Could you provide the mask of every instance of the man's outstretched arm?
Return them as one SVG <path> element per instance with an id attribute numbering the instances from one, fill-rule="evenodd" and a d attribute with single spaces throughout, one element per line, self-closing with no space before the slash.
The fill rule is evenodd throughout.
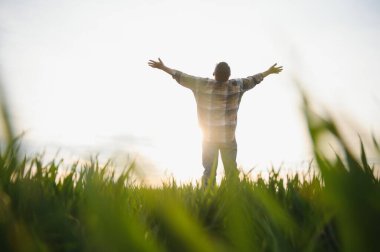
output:
<path id="1" fill-rule="evenodd" d="M 192 90 L 196 89 L 198 85 L 207 82 L 207 78 L 202 78 L 189 75 L 177 70 L 168 67 L 164 65 L 164 64 L 160 58 L 158 58 L 158 61 L 151 60 L 147 63 L 150 67 L 159 69 L 169 74 L 181 85 Z"/>
<path id="2" fill-rule="evenodd" d="M 160 58 L 158 58 L 158 61 L 150 60 L 149 60 L 148 64 L 150 67 L 159 69 L 173 76 L 175 74 L 176 70 L 170 68 L 164 65 L 164 64 Z"/>
<path id="3" fill-rule="evenodd" d="M 267 70 L 263 72 L 262 71 L 263 78 L 264 78 L 271 74 L 276 74 L 280 73 L 283 69 L 283 67 L 281 66 L 277 67 L 277 63 L 276 63 L 273 65 Z"/>
<path id="4" fill-rule="evenodd" d="M 269 68 L 269 69 L 265 71 L 249 77 L 245 78 L 243 78 L 243 90 L 246 91 L 253 88 L 255 86 L 260 83 L 266 77 L 271 74 L 277 74 L 281 72 L 282 70 L 282 66 L 276 67 L 277 63 L 273 65 Z"/>

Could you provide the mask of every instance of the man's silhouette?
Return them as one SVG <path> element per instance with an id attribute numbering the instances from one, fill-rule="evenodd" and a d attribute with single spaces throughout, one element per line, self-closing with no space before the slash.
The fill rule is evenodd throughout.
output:
<path id="1" fill-rule="evenodd" d="M 158 61 L 150 60 L 148 65 L 154 68 L 160 69 L 169 74 L 180 84 L 185 87 L 191 89 L 195 97 L 197 105 L 198 120 L 203 132 L 202 159 L 204 170 L 202 181 L 204 185 L 215 182 L 216 169 L 218 160 L 219 152 L 220 152 L 224 167 L 226 177 L 236 177 L 238 173 L 236 161 L 237 151 L 237 145 L 235 137 L 235 132 L 237 124 L 237 114 L 242 96 L 247 91 L 251 89 L 262 81 L 267 76 L 271 74 L 277 74 L 282 71 L 282 66 L 277 67 L 275 64 L 265 71 L 246 78 L 230 79 L 230 68 L 227 63 L 221 62 L 216 65 L 213 75 L 214 79 L 196 77 L 168 67 L 166 67 L 159 57 Z"/>

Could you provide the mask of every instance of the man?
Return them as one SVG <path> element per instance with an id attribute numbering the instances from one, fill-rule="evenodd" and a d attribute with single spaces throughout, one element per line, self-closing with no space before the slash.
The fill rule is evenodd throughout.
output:
<path id="1" fill-rule="evenodd" d="M 237 177 L 238 173 L 236 161 L 237 151 L 237 145 L 235 137 L 235 132 L 237 124 L 237 114 L 242 96 L 247 91 L 251 89 L 262 81 L 266 77 L 271 74 L 279 74 L 282 70 L 282 66 L 277 67 L 275 64 L 265 71 L 246 78 L 230 79 L 230 68 L 227 63 L 221 62 L 216 65 L 213 75 L 214 79 L 195 77 L 165 66 L 160 57 L 158 61 L 150 60 L 147 65 L 159 69 L 169 74 L 180 84 L 185 87 L 191 89 L 195 97 L 197 105 L 198 120 L 203 132 L 202 159 L 204 170 L 202 181 L 204 185 L 215 182 L 216 171 L 219 153 L 220 152 L 225 172 L 226 177 Z"/>

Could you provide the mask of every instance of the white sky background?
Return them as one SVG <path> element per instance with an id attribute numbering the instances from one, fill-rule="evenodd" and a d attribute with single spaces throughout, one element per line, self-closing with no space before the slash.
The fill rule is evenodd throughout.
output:
<path id="1" fill-rule="evenodd" d="M 244 95 L 240 108 L 237 133 L 238 143 L 238 162 L 244 170 L 267 163 L 298 162 L 309 158 L 308 137 L 300 110 L 300 98 L 293 79 L 298 80 L 316 103 L 346 120 L 341 122 L 356 132 L 347 135 L 353 141 L 357 141 L 356 131 L 379 134 L 380 81 L 378 66 L 380 58 L 380 4 L 376 1 L 331 0 L 317 1 L 199 1 L 152 1 L 41 1 L 1 0 L 0 5 L 0 73 L 7 92 L 13 120 L 18 132 L 27 131 L 23 141 L 33 150 L 58 150 L 81 158 L 98 153 L 107 156 L 119 154 L 126 156 L 128 152 L 138 153 L 157 168 L 155 176 L 162 179 L 164 171 L 183 181 L 200 177 L 203 170 L 201 163 L 201 137 L 197 122 L 195 101 L 190 91 L 180 86 L 168 75 L 147 66 L 148 60 L 161 57 L 167 66 L 198 76 L 211 77 L 215 64 L 220 61 L 228 62 L 232 70 L 232 77 L 244 77 L 261 72 L 276 62 L 285 67 L 282 74 L 268 77 L 258 86 Z"/>

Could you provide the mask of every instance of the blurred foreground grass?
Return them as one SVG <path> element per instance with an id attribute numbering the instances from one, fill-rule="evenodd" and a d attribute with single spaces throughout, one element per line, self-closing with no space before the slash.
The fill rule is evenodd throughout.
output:
<path id="1" fill-rule="evenodd" d="M 106 165 L 100 165 L 96 160 L 86 165 L 74 164 L 63 178 L 59 173 L 62 163 L 54 160 L 45 165 L 39 157 L 21 158 L 13 139 L 8 118 L 4 112 L 2 120 L 9 142 L 1 148 L 0 159 L 0 251 L 196 251 L 380 251 L 380 179 L 374 175 L 374 168 L 368 164 L 363 145 L 361 158 L 355 158 L 340 135 L 332 120 L 326 120 L 314 114 L 305 101 L 305 116 L 314 146 L 315 160 L 320 172 L 307 178 L 290 176 L 285 180 L 273 171 L 267 180 L 258 178 L 253 181 L 246 176 L 240 181 L 223 180 L 221 184 L 215 187 L 204 188 L 190 185 L 177 186 L 174 181 L 157 189 L 135 185 L 130 177 L 133 165 L 119 176 L 115 176 Z M 343 151 L 343 155 L 328 159 L 324 154 L 320 142 L 324 134 L 333 135 Z M 378 143 L 373 141 L 379 154 Z"/>

